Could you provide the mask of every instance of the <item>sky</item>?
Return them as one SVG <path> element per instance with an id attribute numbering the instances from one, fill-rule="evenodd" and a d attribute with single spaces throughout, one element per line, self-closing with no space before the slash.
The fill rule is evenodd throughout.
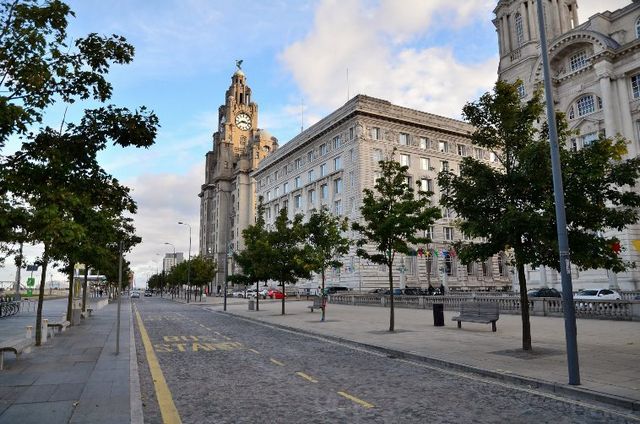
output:
<path id="1" fill-rule="evenodd" d="M 161 125 L 155 145 L 148 149 L 109 148 L 99 157 L 103 167 L 131 189 L 137 203 L 136 228 L 143 241 L 127 255 L 135 274 L 135 286 L 143 287 L 149 275 L 162 270 L 162 257 L 174 248 L 188 256 L 190 231 L 181 221 L 191 225 L 191 255 L 198 254 L 200 185 L 204 182 L 204 156 L 212 147 L 212 135 L 217 127 L 216 117 L 238 59 L 243 59 L 242 68 L 259 109 L 259 127 L 268 130 L 282 144 L 347 101 L 349 95 L 362 94 L 382 98 L 402 106 L 459 119 L 463 105 L 491 89 L 497 77 L 497 37 L 492 21 L 496 0 L 112 0 L 66 0 L 76 15 L 69 23 L 69 36 L 76 39 L 91 32 L 122 35 L 136 48 L 133 64 L 113 67 L 108 78 L 115 88 L 111 103 L 132 108 L 145 105 L 158 115 Z M 599 0 L 578 0 L 580 23 L 595 13 L 604 11 Z M 46 112 L 45 123 L 58 126 L 64 114 L 63 106 L 55 106 Z M 0 270 L 0 282 L 16 278 L 12 258 Z M 65 120 L 76 120 L 87 105 L 79 102 L 70 106 Z M 606 0 L 606 9 L 613 10 L 629 4 L 632 0 Z M 25 248 L 26 261 L 32 261 L 40 252 L 38 245 Z M 12 140 L 5 151 L 19 148 L 19 140 Z M 54 270 L 46 279 L 63 280 Z"/>

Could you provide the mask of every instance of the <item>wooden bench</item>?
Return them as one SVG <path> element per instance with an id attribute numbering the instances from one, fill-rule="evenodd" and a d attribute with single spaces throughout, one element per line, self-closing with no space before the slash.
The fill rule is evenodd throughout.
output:
<path id="1" fill-rule="evenodd" d="M 458 328 L 461 328 L 461 322 L 464 321 L 468 322 L 492 324 L 492 331 L 496 333 L 496 322 L 499 318 L 499 305 L 496 303 L 490 303 L 466 302 L 460 304 L 460 315 L 451 319 L 458 322 Z"/>
<path id="2" fill-rule="evenodd" d="M 313 305 L 309 305 L 308 308 L 310 308 L 310 312 L 313 312 L 315 308 L 316 309 L 321 309 L 322 307 L 322 297 L 315 297 L 313 300 Z"/>
<path id="3" fill-rule="evenodd" d="M 52 323 L 48 323 L 47 326 L 48 328 L 57 329 L 59 333 L 64 331 L 70 324 L 70 322 L 65 320 L 65 321 L 56 322 Z"/>
<path id="4" fill-rule="evenodd" d="M 33 344 L 33 339 L 24 338 L 11 339 L 13 340 L 0 341 L 0 370 L 3 370 L 4 354 L 6 352 L 13 352 L 16 356 L 16 358 L 24 351 L 29 349 Z"/>

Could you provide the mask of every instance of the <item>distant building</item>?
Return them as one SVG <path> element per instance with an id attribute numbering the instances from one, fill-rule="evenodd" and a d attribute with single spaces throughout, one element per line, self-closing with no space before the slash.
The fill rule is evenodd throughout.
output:
<path id="1" fill-rule="evenodd" d="M 595 14 L 582 24 L 578 23 L 578 0 L 555 0 L 544 2 L 547 35 L 555 108 L 566 114 L 570 128 L 580 133 L 570 140 L 570 148 L 581 149 L 603 134 L 610 137 L 620 134 L 629 140 L 628 157 L 636 157 L 640 151 L 640 0 L 634 0 L 627 6 L 618 10 Z M 511 82 L 522 80 L 521 95 L 526 101 L 543 80 L 536 1 L 527 0 L 499 0 L 494 11 L 500 51 L 499 78 Z M 604 270 L 583 271 L 572 266 L 572 281 L 579 287 L 609 286 L 632 290 L 640 289 L 640 267 L 618 275 Z M 635 246 L 640 246 L 640 225 L 636 224 L 619 233 L 611 232 L 621 240 L 623 259 L 640 263 L 640 255 Z M 557 286 L 561 283 L 557 272 L 543 268 L 527 270 L 527 279 L 534 284 Z"/>
<path id="2" fill-rule="evenodd" d="M 418 182 L 424 191 L 433 191 L 433 204 L 438 205 L 440 194 L 436 181 L 437 173 L 447 169 L 457 173 L 463 157 L 471 156 L 493 166 L 499 166 L 495 158 L 489 151 L 472 145 L 470 136 L 474 129 L 471 125 L 460 121 L 391 104 L 387 101 L 362 95 L 358 95 L 262 160 L 252 175 L 256 182 L 256 194 L 264 199 L 267 224 L 273 223 L 280 210 L 286 208 L 290 216 L 299 213 L 309 216 L 312 210 L 325 206 L 336 215 L 348 217 L 350 221 L 359 221 L 364 189 L 373 187 L 380 174 L 378 161 L 390 158 L 395 147 L 395 160 L 410 167 L 406 178 L 412 187 Z M 430 284 L 435 287 L 443 283 L 450 289 L 469 290 L 511 289 L 510 275 L 504 256 L 497 255 L 484 262 L 462 265 L 451 246 L 454 242 L 465 238 L 454 225 L 456 217 L 453 211 L 442 208 L 442 217 L 427 232 L 433 243 L 413 247 L 416 253 L 410 256 L 398 255 L 394 268 L 396 285 L 427 288 Z M 388 286 L 387 268 L 359 259 L 353 250 L 341 260 L 344 265 L 341 270 L 328 272 L 328 284 L 365 290 Z M 317 288 L 319 282 L 315 281 L 299 282 L 299 287 Z M 350 232 L 349 236 L 355 239 L 356 235 Z"/>
<path id="3" fill-rule="evenodd" d="M 184 254 L 181 252 L 174 253 L 166 253 L 163 259 L 163 271 L 168 272 L 174 267 L 178 264 L 184 261 Z"/>

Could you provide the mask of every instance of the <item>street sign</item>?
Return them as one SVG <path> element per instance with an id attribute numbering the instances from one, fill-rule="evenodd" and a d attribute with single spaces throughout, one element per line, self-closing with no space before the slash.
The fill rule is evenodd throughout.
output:
<path id="1" fill-rule="evenodd" d="M 27 265 L 26 267 L 26 271 L 28 271 L 33 272 L 38 271 L 39 267 L 38 265 Z"/>
<path id="2" fill-rule="evenodd" d="M 27 286 L 30 287 L 34 287 L 35 285 L 35 278 L 31 277 L 27 278 Z"/>

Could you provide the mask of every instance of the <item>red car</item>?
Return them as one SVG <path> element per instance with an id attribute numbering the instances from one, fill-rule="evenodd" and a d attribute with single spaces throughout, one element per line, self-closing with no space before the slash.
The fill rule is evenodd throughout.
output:
<path id="1" fill-rule="evenodd" d="M 267 296 L 271 299 L 283 299 L 285 296 L 282 292 L 278 290 L 270 289 L 267 294 Z"/>

